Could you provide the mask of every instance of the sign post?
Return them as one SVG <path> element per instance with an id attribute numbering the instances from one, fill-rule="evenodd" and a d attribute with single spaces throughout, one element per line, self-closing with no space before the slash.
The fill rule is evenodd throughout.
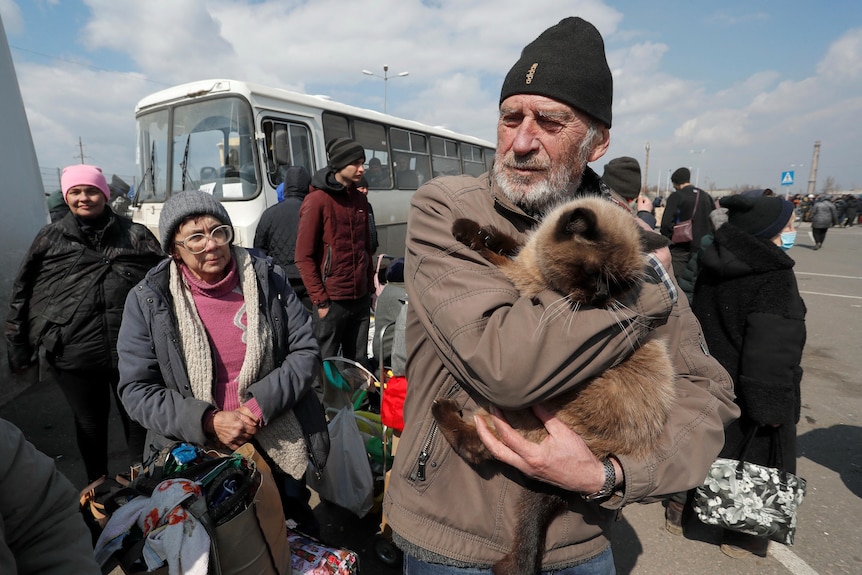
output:
<path id="1" fill-rule="evenodd" d="M 783 171 L 781 177 L 781 186 L 792 186 L 794 183 L 794 179 L 795 171 Z M 789 196 L 790 189 L 788 187 L 785 192 L 785 196 Z"/>

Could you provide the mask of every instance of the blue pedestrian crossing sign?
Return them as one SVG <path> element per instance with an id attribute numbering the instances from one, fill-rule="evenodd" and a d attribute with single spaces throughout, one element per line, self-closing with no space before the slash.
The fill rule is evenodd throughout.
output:
<path id="1" fill-rule="evenodd" d="M 794 171 L 782 171 L 781 184 L 783 186 L 789 186 L 793 185 L 794 181 Z"/>

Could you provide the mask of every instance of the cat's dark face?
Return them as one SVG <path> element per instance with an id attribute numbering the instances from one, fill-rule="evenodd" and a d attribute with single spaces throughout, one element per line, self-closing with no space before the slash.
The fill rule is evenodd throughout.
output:
<path id="1" fill-rule="evenodd" d="M 535 263 L 550 288 L 569 297 L 572 302 L 601 307 L 606 307 L 629 291 L 643 279 L 645 260 L 645 235 L 657 235 L 642 229 L 629 212 L 612 202 L 598 197 L 577 199 L 562 205 L 551 212 L 530 239 L 527 246 L 534 251 Z"/>

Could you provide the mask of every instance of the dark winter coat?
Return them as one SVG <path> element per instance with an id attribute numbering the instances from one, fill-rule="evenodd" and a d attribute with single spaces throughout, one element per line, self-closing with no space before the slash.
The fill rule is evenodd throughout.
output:
<path id="1" fill-rule="evenodd" d="M 285 174 L 283 201 L 265 210 L 257 227 L 253 245 L 269 256 L 284 269 L 292 287 L 304 290 L 300 275 L 295 263 L 295 250 L 302 202 L 309 192 L 310 176 L 304 167 L 295 167 L 287 170 Z M 300 297 L 305 293 L 299 293 Z"/>
<path id="2" fill-rule="evenodd" d="M 204 445 L 208 441 L 201 423 L 204 412 L 213 405 L 194 397 L 180 343 L 179 330 L 169 289 L 170 262 L 166 260 L 155 268 L 128 294 L 118 346 L 121 358 L 119 366 L 120 371 L 119 394 L 130 416 L 149 430 L 147 444 L 158 450 L 174 439 Z M 248 387 L 247 392 L 255 398 L 263 411 L 264 421 L 269 421 L 286 410 L 293 409 L 303 429 L 310 455 L 317 468 L 324 466 L 329 449 L 329 437 L 322 408 L 311 388 L 313 378 L 302 375 L 314 373 L 320 360 L 317 342 L 312 334 L 311 319 L 287 283 L 283 270 L 269 260 L 252 256 L 260 294 L 260 306 L 264 310 L 273 334 L 273 350 L 276 368 Z"/>
<path id="3" fill-rule="evenodd" d="M 368 199 L 352 185 L 347 188 L 336 180 L 330 168 L 323 168 L 312 177 L 311 190 L 302 205 L 295 254 L 296 264 L 312 302 L 316 305 L 333 300 L 355 300 L 366 296 L 373 291 L 373 270 Z"/>
<path id="4" fill-rule="evenodd" d="M 801 359 L 806 337 L 805 319 L 806 307 L 800 295 L 793 269 L 794 261 L 779 247 L 767 240 L 756 238 L 727 223 L 715 231 L 713 243 L 705 249 L 700 257 L 702 266 L 695 288 L 693 310 L 700 321 L 711 353 L 718 359 L 731 375 L 742 417 L 728 426 L 722 456 L 739 458 L 742 437 L 752 426 L 779 424 L 783 464 L 791 471 L 795 470 L 795 440 L 801 405 L 800 384 L 802 376 Z M 752 445 L 748 459 L 757 463 L 776 464 L 770 456 L 772 427 L 763 428 Z"/>
<path id="5" fill-rule="evenodd" d="M 671 250 L 682 250 L 689 252 L 693 246 L 696 250 L 700 246 L 701 238 L 710 232 L 709 214 L 714 208 L 714 200 L 704 191 L 689 185 L 673 193 L 668 197 L 660 226 L 660 233 L 669 239 L 672 239 L 674 223 L 692 219 L 692 229 L 693 241 L 681 244 L 672 244 Z M 695 211 L 696 192 L 700 194 Z"/>
<path id="6" fill-rule="evenodd" d="M 117 363 L 116 344 L 126 296 L 130 289 L 145 276 L 148 270 L 165 257 L 156 238 L 146 227 L 116 215 L 106 206 L 108 222 L 101 232 L 88 234 L 82 229 L 81 221 L 70 213 L 57 222 L 45 226 L 38 233 L 24 259 L 14 283 L 5 330 L 10 368 L 14 370 L 30 365 L 39 346 L 44 346 L 49 360 L 59 369 L 78 370 L 116 369 Z"/>

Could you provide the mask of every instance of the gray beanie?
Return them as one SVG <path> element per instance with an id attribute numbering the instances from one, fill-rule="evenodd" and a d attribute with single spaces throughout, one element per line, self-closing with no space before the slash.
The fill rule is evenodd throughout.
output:
<path id="1" fill-rule="evenodd" d="M 564 103 L 593 117 L 610 128 L 612 118 L 613 78 L 607 62 L 603 40 L 598 30 L 590 23 L 578 17 L 570 17 L 562 20 L 556 25 L 546 30 L 524 48 L 519 59 L 506 76 L 501 90 L 500 103 L 510 96 L 518 94 L 529 94 L 545 96 Z"/>
<path id="2" fill-rule="evenodd" d="M 329 159 L 330 166 L 336 171 L 338 171 L 360 159 L 365 160 L 365 151 L 361 144 L 349 138 L 338 138 L 330 141 L 327 145 L 327 152 Z"/>
<path id="3" fill-rule="evenodd" d="M 604 168 L 602 179 L 611 189 L 627 200 L 632 200 L 638 197 L 641 191 L 641 171 L 638 161 L 634 158 L 626 156 L 622 156 L 611 160 Z"/>
<path id="4" fill-rule="evenodd" d="M 199 190 L 187 190 L 173 194 L 163 205 L 159 219 L 159 230 L 161 246 L 166 253 L 170 253 L 170 248 L 173 243 L 173 239 L 177 229 L 185 220 L 191 216 L 210 215 L 216 218 L 224 224 L 233 226 L 230 218 L 223 205 L 210 194 Z"/>

